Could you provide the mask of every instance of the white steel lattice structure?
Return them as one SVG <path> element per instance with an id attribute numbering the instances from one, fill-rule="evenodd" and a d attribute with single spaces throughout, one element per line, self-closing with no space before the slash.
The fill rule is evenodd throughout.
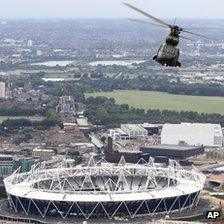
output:
<path id="1" fill-rule="evenodd" d="M 200 192 L 203 188 L 205 180 L 205 176 L 199 172 L 193 167 L 192 170 L 185 170 L 179 164 L 170 159 L 169 165 L 165 167 L 159 167 L 154 164 L 153 159 L 148 162 L 142 160 L 135 164 L 127 164 L 123 157 L 118 164 L 110 164 L 103 160 L 96 163 L 92 157 L 87 166 L 83 167 L 65 168 L 63 165 L 56 169 L 46 169 L 34 167 L 29 173 L 20 173 L 16 172 L 12 175 L 4 179 L 4 182 L 10 206 L 15 212 L 22 212 L 27 215 L 32 214 L 37 214 L 43 217 L 48 216 L 60 216 L 64 219 L 67 217 L 78 217 L 88 219 L 94 217 L 103 217 L 112 218 L 117 215 L 128 216 L 132 218 L 142 215 L 152 215 L 156 213 L 168 213 L 175 210 L 181 211 L 197 204 Z"/>

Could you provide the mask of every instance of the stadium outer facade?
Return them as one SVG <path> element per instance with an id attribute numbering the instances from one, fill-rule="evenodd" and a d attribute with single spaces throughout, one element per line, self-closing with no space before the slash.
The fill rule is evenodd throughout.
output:
<path id="1" fill-rule="evenodd" d="M 197 205 L 200 192 L 203 188 L 205 180 L 205 176 L 199 172 L 193 167 L 192 170 L 184 170 L 179 164 L 171 159 L 167 167 L 160 167 L 156 166 L 151 158 L 148 163 L 142 160 L 136 164 L 127 164 L 123 157 L 117 165 L 102 161 L 95 163 L 93 157 L 89 162 L 87 166 L 83 167 L 65 168 L 62 166 L 56 169 L 46 169 L 34 167 L 29 173 L 18 173 L 18 170 L 12 175 L 4 179 L 9 205 L 12 210 L 23 213 L 27 215 L 54 216 L 60 216 L 64 219 L 68 217 L 73 217 L 89 219 L 90 218 L 106 217 L 110 219 L 116 216 L 121 216 L 134 218 L 140 216 L 162 213 L 168 214 L 173 211 L 180 211 Z"/>

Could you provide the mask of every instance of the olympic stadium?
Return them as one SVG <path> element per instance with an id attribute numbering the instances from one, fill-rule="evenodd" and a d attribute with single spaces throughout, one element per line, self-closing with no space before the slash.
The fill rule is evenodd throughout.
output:
<path id="1" fill-rule="evenodd" d="M 151 158 L 148 162 L 142 160 L 135 164 L 129 164 L 122 158 L 118 164 L 110 164 L 103 160 L 96 163 L 92 157 L 86 166 L 79 166 L 71 168 L 67 168 L 62 165 L 58 168 L 54 169 L 46 169 L 39 166 L 33 167 L 31 171 L 27 173 L 19 173 L 19 171 L 4 179 L 5 186 L 8 198 L 8 203 L 11 209 L 18 213 L 22 213 L 28 216 L 33 215 L 38 215 L 43 217 L 60 217 L 65 220 L 67 217 L 82 218 L 86 219 L 95 218 L 107 218 L 111 219 L 119 216 L 133 218 L 161 213 L 168 214 L 175 211 L 181 212 L 198 204 L 200 192 L 204 188 L 205 176 L 193 167 L 191 170 L 185 170 L 176 162 L 170 159 L 169 166 L 156 165 Z"/>

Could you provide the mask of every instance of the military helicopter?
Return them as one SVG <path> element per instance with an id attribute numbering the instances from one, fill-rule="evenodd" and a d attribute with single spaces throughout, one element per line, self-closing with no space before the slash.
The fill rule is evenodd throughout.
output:
<path id="1" fill-rule="evenodd" d="M 209 39 L 208 37 L 192 32 L 187 29 L 179 27 L 180 26 L 175 25 L 176 21 L 175 21 L 174 25 L 171 25 L 159 19 L 140 9 L 128 3 L 123 3 L 123 4 L 132 9 L 138 12 L 151 19 L 154 22 L 143 21 L 145 20 L 131 19 L 132 20 L 138 22 L 146 23 L 163 28 L 169 28 L 170 32 L 165 41 L 160 47 L 157 53 L 153 58 L 153 60 L 157 61 L 159 63 L 164 66 L 177 67 L 181 67 L 181 63 L 179 60 L 180 51 L 179 48 L 179 42 L 180 38 L 187 39 L 193 41 L 192 39 L 180 35 L 182 31 L 183 32 L 205 38 Z"/>

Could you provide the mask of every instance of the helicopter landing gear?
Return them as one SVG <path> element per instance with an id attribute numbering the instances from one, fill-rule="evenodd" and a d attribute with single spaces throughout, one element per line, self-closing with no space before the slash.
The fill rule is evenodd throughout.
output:
<path id="1" fill-rule="evenodd" d="M 177 67 L 181 67 L 181 62 L 177 61 Z"/>
<path id="2" fill-rule="evenodd" d="M 157 60 L 157 56 L 156 54 L 153 58 L 153 60 Z"/>

